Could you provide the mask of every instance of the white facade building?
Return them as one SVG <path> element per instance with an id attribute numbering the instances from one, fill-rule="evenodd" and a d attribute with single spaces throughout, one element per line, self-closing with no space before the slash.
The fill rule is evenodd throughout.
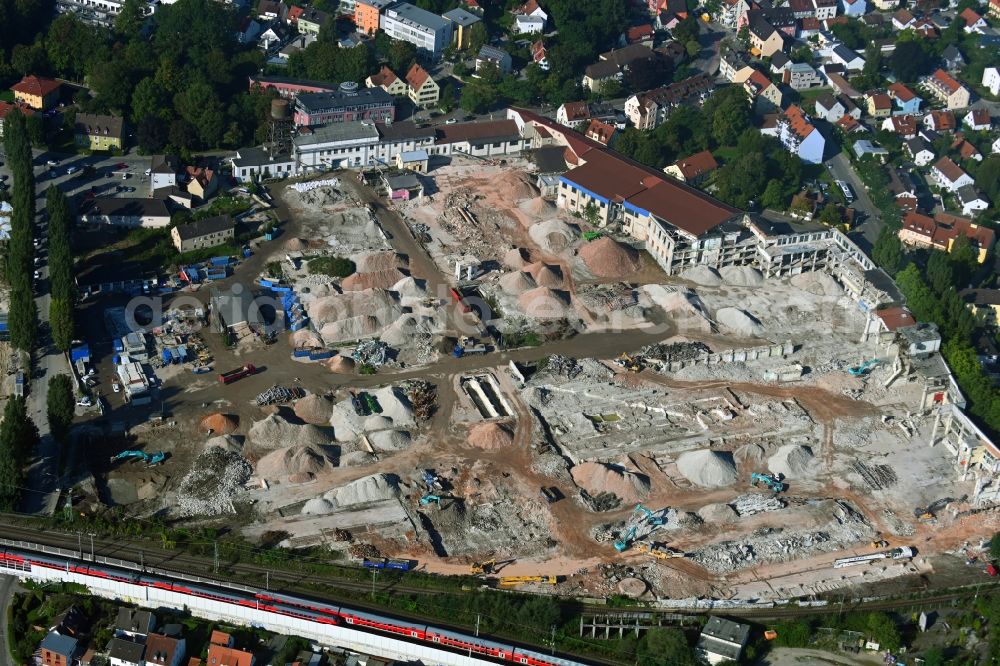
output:
<path id="1" fill-rule="evenodd" d="M 452 23 L 442 17 L 407 3 L 400 3 L 386 9 L 380 20 L 380 27 L 389 37 L 412 43 L 419 49 L 429 53 L 434 57 L 438 57 L 451 43 Z"/>

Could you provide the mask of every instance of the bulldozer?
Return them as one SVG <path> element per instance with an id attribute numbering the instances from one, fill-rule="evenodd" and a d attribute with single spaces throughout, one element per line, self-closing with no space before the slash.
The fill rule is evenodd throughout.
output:
<path id="1" fill-rule="evenodd" d="M 685 553 L 658 543 L 643 542 L 636 545 L 636 549 L 642 553 L 647 553 L 658 559 L 663 560 L 675 558 L 682 558 L 686 556 Z"/>
<path id="2" fill-rule="evenodd" d="M 482 562 L 473 562 L 470 567 L 470 574 L 474 575 L 481 574 L 490 574 L 494 572 L 496 567 L 496 559 Z"/>
<path id="3" fill-rule="evenodd" d="M 557 576 L 510 576 L 508 577 L 501 577 L 497 583 L 501 586 L 514 586 L 525 583 L 530 583 L 534 582 L 555 585 L 559 582 Z"/>

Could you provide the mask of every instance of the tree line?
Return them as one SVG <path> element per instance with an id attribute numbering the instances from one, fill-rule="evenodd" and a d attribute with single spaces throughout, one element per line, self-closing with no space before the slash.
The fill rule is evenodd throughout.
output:
<path id="1" fill-rule="evenodd" d="M 75 284 L 73 276 L 73 259 L 70 241 L 70 233 L 72 222 L 72 210 L 69 202 L 61 191 L 53 185 L 46 192 L 46 210 L 48 214 L 49 239 L 48 244 L 48 263 L 50 288 L 49 321 L 53 343 L 59 350 L 65 353 L 69 351 L 74 337 L 74 322 Z"/>
<path id="2" fill-rule="evenodd" d="M 11 231 L 4 258 L 4 274 L 11 293 L 9 324 L 11 343 L 15 349 L 29 353 L 34 349 L 37 338 L 37 310 L 33 293 L 34 255 L 34 227 L 36 210 L 35 189 L 31 149 L 25 129 L 25 118 L 17 109 L 7 116 L 5 123 L 4 142 L 9 168 L 12 174 L 11 203 L 13 210 L 11 221 Z"/>

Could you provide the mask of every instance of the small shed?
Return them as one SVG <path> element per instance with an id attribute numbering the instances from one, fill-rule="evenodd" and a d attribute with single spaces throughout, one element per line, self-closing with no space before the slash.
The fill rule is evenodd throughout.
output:
<path id="1" fill-rule="evenodd" d="M 426 173 L 428 169 L 429 156 L 427 151 L 423 149 L 409 151 L 403 151 L 396 156 L 396 168 L 403 170 L 407 170 L 419 173 Z"/>
<path id="2" fill-rule="evenodd" d="M 424 188 L 420 181 L 414 173 L 402 173 L 404 174 L 387 175 L 382 178 L 386 189 L 391 200 L 406 200 L 418 199 L 423 196 Z"/>

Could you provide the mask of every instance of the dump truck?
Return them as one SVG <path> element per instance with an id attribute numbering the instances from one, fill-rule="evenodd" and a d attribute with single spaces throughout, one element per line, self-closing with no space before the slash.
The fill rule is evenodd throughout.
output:
<path id="1" fill-rule="evenodd" d="M 242 378 L 255 374 L 256 368 L 251 364 L 247 364 L 239 368 L 219 375 L 219 381 L 224 384 L 230 384 Z"/>

